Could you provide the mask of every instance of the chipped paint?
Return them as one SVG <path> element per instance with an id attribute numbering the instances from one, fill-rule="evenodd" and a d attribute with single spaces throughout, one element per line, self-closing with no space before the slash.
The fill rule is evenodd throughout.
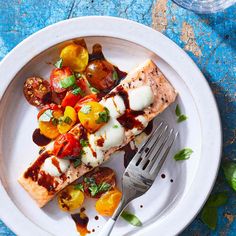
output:
<path id="1" fill-rule="evenodd" d="M 191 25 L 185 22 L 183 22 L 182 28 L 181 39 L 185 44 L 184 49 L 193 53 L 193 54 L 198 57 L 203 55 L 200 48 L 197 43 L 195 38 L 194 31 Z"/>
<path id="2" fill-rule="evenodd" d="M 152 27 L 157 30 L 161 32 L 165 31 L 167 27 L 168 23 L 167 18 L 167 4 L 168 0 L 157 0 L 157 1 L 154 5 L 152 11 Z"/>

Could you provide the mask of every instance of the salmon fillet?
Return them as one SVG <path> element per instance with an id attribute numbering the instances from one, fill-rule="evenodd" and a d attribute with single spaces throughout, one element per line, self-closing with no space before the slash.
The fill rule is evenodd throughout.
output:
<path id="1" fill-rule="evenodd" d="M 148 122 L 160 113 L 164 111 L 169 105 L 175 101 L 177 94 L 175 90 L 155 64 L 151 60 L 147 60 L 142 64 L 128 74 L 124 80 L 108 94 L 103 98 L 103 102 L 110 97 L 123 94 L 129 92 L 130 90 L 138 88 L 142 86 L 150 86 L 153 94 L 153 102 L 147 107 L 143 109 L 142 114 Z M 40 208 L 46 204 L 62 189 L 86 173 L 94 168 L 83 163 L 76 168 L 71 164 L 66 172 L 62 176 L 56 177 L 43 173 L 41 173 L 41 167 L 45 160 L 51 155 L 53 147 L 53 142 L 47 146 L 45 150 L 22 174 L 19 178 L 18 181 L 36 202 Z M 125 129 L 125 133 L 123 143 L 116 147 L 112 147 L 104 152 L 104 161 L 108 160 L 113 153 L 130 142 L 134 138 L 134 134 L 131 129 Z M 69 132 L 79 139 L 80 135 L 81 124 L 76 124 Z M 141 129 L 137 132 L 141 132 L 145 127 L 139 126 L 138 129 Z M 44 183 L 41 182 L 42 175 L 44 175 Z M 128 114 L 124 113 L 124 118 Z M 119 121 L 120 118 L 116 119 Z"/>

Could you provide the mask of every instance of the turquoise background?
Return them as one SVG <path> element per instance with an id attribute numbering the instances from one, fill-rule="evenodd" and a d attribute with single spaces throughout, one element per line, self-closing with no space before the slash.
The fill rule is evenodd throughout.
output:
<path id="1" fill-rule="evenodd" d="M 79 16 L 94 15 L 105 15 L 116 16 L 130 19 L 152 27 L 160 31 L 175 42 L 187 52 L 203 72 L 207 79 L 215 95 L 219 108 L 222 121 L 224 138 L 223 151 L 223 160 L 236 160 L 236 52 L 236 5 L 222 12 L 216 14 L 200 15 L 186 10 L 179 7 L 170 0 L 159 0 L 157 1 L 149 0 L 67 0 L 0 0 L 0 60 L 15 46 L 24 39 L 33 33 L 49 25 L 62 20 Z M 228 187 L 221 170 L 220 171 L 213 192 L 227 191 L 229 195 L 229 199 L 228 204 L 219 209 L 217 230 L 212 231 L 202 224 L 198 217 L 189 225 L 181 235 L 185 236 L 192 235 L 221 235 L 236 236 L 236 203 L 235 192 Z M 15 235 L 0 220 L 0 235 L 4 236 Z"/>

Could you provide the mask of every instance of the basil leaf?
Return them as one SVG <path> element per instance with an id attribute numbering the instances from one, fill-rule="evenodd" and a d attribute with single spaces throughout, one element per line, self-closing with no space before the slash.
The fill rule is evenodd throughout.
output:
<path id="1" fill-rule="evenodd" d="M 61 67 L 62 69 L 63 60 L 61 57 L 54 65 L 55 67 L 60 69 Z"/>
<path id="2" fill-rule="evenodd" d="M 91 106 L 89 105 L 83 105 L 81 109 L 80 108 L 80 112 L 85 113 L 83 114 L 87 114 L 90 113 L 91 109 Z"/>
<path id="3" fill-rule="evenodd" d="M 89 188 L 91 196 L 95 196 L 98 192 L 98 186 L 95 184 L 91 184 Z"/>
<path id="4" fill-rule="evenodd" d="M 80 182 L 78 185 L 77 183 L 74 187 L 75 190 L 79 190 L 83 192 L 84 192 L 84 189 L 82 184 Z"/>
<path id="5" fill-rule="evenodd" d="M 181 111 L 179 105 L 177 104 L 176 106 L 175 113 L 178 118 L 181 114 Z"/>
<path id="6" fill-rule="evenodd" d="M 80 143 L 82 147 L 84 147 L 88 146 L 89 143 L 88 140 L 82 139 L 80 139 Z"/>
<path id="7" fill-rule="evenodd" d="M 59 119 L 53 117 L 51 120 L 53 125 L 56 126 L 59 124 Z"/>
<path id="8" fill-rule="evenodd" d="M 85 183 L 90 184 L 95 184 L 95 179 L 92 177 L 85 177 L 84 180 Z"/>
<path id="9" fill-rule="evenodd" d="M 210 229 L 215 230 L 217 225 L 217 208 L 215 207 L 204 207 L 201 213 L 200 218 L 203 223 L 207 225 Z"/>
<path id="10" fill-rule="evenodd" d="M 112 78 L 114 80 L 118 80 L 119 76 L 118 78 L 118 73 L 115 71 L 113 71 Z"/>
<path id="11" fill-rule="evenodd" d="M 72 94 L 76 95 L 81 94 L 79 95 L 83 96 L 85 95 L 84 91 L 81 91 L 83 90 L 79 87 L 76 88 L 71 91 L 72 93 Z"/>
<path id="12" fill-rule="evenodd" d="M 109 110 L 105 107 L 103 112 L 101 112 L 99 113 L 99 117 L 96 121 L 96 123 L 101 124 L 99 123 L 104 123 L 108 122 L 109 118 L 110 118 L 109 114 Z"/>
<path id="13" fill-rule="evenodd" d="M 71 124 L 72 123 L 72 119 L 70 117 L 66 116 L 63 121 L 63 122 L 67 124 Z"/>
<path id="14" fill-rule="evenodd" d="M 225 177 L 227 181 L 234 191 L 236 191 L 236 163 L 234 162 L 227 162 L 223 164 L 223 169 Z"/>
<path id="15" fill-rule="evenodd" d="M 119 126 L 118 125 L 114 125 L 113 128 L 118 128 Z"/>
<path id="16" fill-rule="evenodd" d="M 52 110 L 49 109 L 47 110 L 39 117 L 39 121 L 48 122 L 50 122 L 51 118 L 53 118 L 53 115 Z"/>
<path id="17" fill-rule="evenodd" d="M 82 163 L 80 158 L 76 159 L 73 161 L 73 163 L 74 168 L 77 168 L 80 164 L 81 166 L 81 162 Z"/>
<path id="18" fill-rule="evenodd" d="M 93 87 L 90 87 L 91 92 L 95 94 L 99 93 L 100 91 L 97 89 Z"/>
<path id="19" fill-rule="evenodd" d="M 130 213 L 126 211 L 123 211 L 121 215 L 121 217 L 132 225 L 135 226 L 142 226 L 142 222 L 140 221 L 138 217 L 133 214 Z"/>
<path id="20" fill-rule="evenodd" d="M 61 80 L 60 81 L 60 86 L 63 88 L 67 88 L 75 84 L 76 80 L 75 81 L 75 76 L 73 75 L 70 76 L 65 78 Z"/>
<path id="21" fill-rule="evenodd" d="M 207 207 L 219 207 L 226 204 L 228 200 L 228 196 L 226 192 L 219 192 L 221 193 L 212 194 L 207 201 L 205 205 Z"/>
<path id="22" fill-rule="evenodd" d="M 99 185 L 98 188 L 98 192 L 104 192 L 108 191 L 111 187 L 112 186 L 108 183 L 104 182 L 101 182 L 103 183 Z"/>
<path id="23" fill-rule="evenodd" d="M 188 117 L 186 115 L 182 114 L 178 117 L 177 122 L 179 123 L 184 121 L 187 120 Z"/>
<path id="24" fill-rule="evenodd" d="M 179 152 L 175 154 L 174 158 L 176 161 L 189 159 L 191 154 L 193 153 L 193 150 L 189 148 L 185 148 L 179 151 Z"/>

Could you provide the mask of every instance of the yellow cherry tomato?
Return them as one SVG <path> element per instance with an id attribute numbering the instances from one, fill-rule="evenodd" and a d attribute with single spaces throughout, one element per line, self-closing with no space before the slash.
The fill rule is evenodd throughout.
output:
<path id="1" fill-rule="evenodd" d="M 67 132 L 73 127 L 77 120 L 77 114 L 74 108 L 70 106 L 66 106 L 64 113 L 64 115 L 61 119 L 61 121 L 57 126 L 58 130 L 60 134 L 63 134 Z"/>
<path id="2" fill-rule="evenodd" d="M 109 191 L 103 194 L 97 201 L 95 206 L 98 213 L 103 216 L 112 216 L 114 212 L 118 206 L 120 202 L 122 195 L 122 194 L 118 189 L 114 189 L 114 190 Z"/>
<path id="3" fill-rule="evenodd" d="M 80 190 L 75 188 L 75 185 L 69 185 L 69 186 L 62 190 L 58 195 L 58 204 L 59 208 L 63 211 L 70 212 L 75 210 L 81 207 L 84 201 L 84 193 Z"/>
<path id="4" fill-rule="evenodd" d="M 107 109 L 104 106 L 97 102 L 92 101 L 90 102 L 84 103 L 80 110 L 79 109 L 78 116 L 80 121 L 83 126 L 91 133 L 95 132 L 97 130 L 107 122 L 109 118 L 109 113 Z"/>
<path id="5" fill-rule="evenodd" d="M 88 64 L 89 56 L 87 49 L 78 44 L 72 43 L 63 48 L 60 54 L 60 58 L 64 59 L 63 60 L 63 66 L 68 66 L 74 71 L 79 72 L 83 72 Z"/>

